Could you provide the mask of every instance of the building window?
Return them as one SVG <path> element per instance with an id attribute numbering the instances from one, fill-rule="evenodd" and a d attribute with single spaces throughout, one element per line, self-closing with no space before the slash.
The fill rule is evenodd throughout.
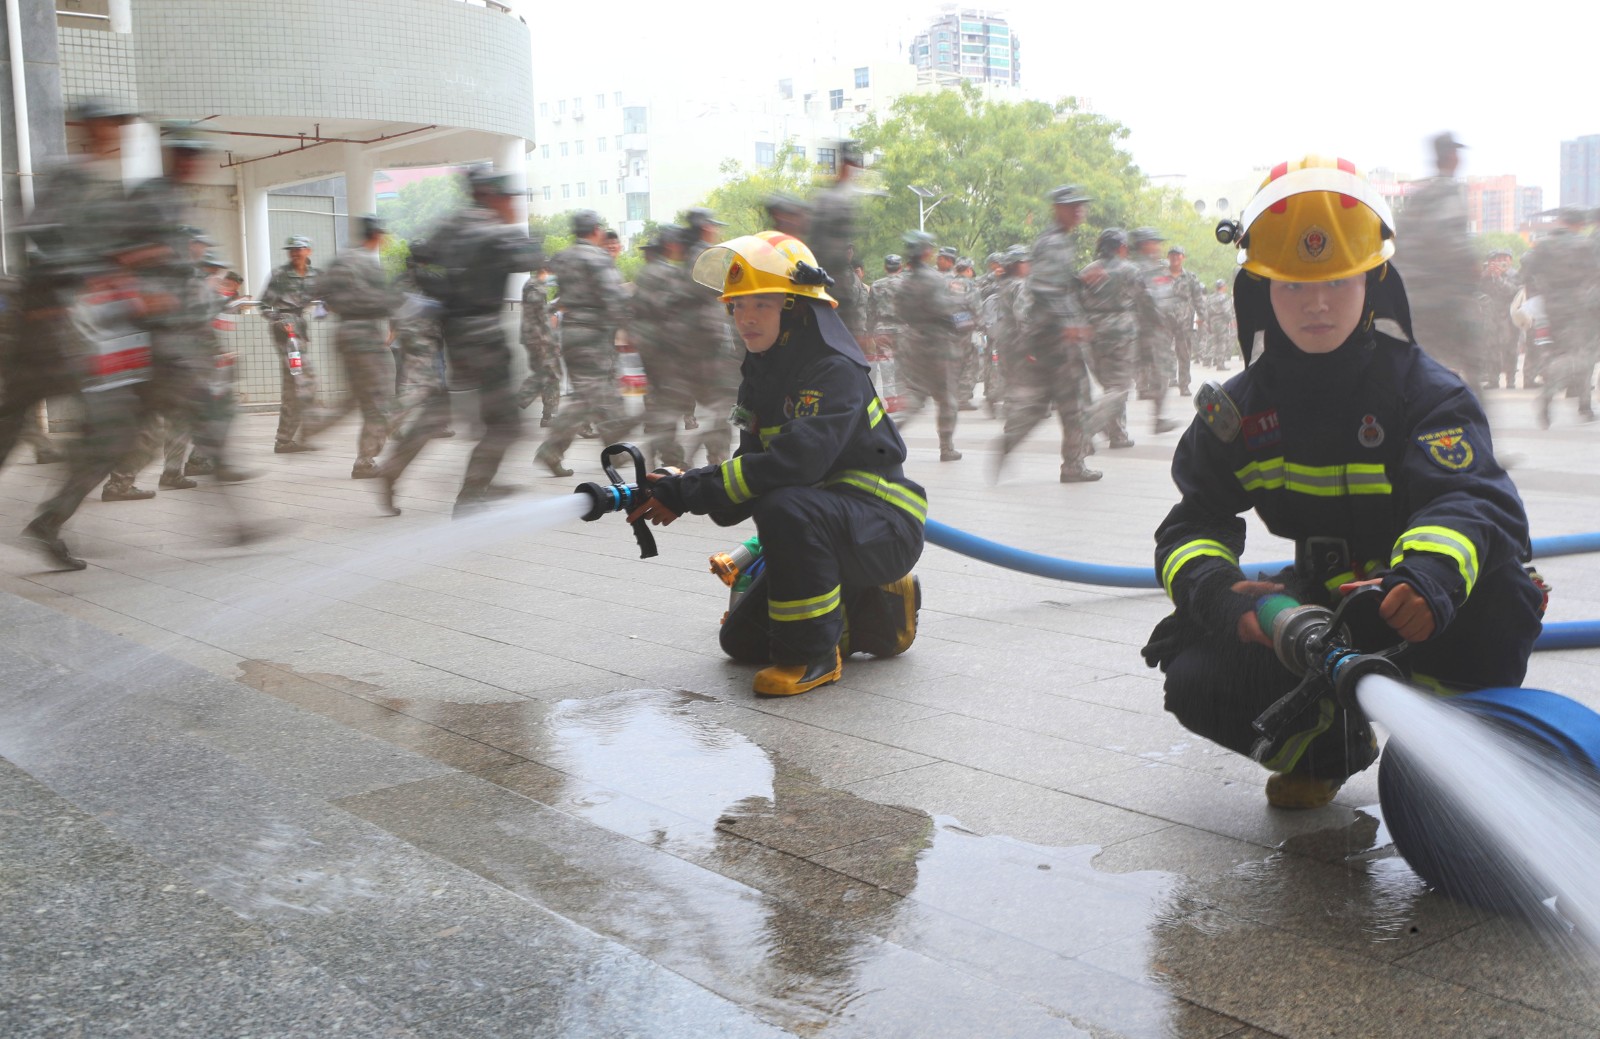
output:
<path id="1" fill-rule="evenodd" d="M 552 200 L 552 187 L 546 184 L 542 189 L 542 194 L 543 200 L 548 201 Z"/>
<path id="2" fill-rule="evenodd" d="M 778 83 L 778 92 L 782 100 L 791 100 L 793 97 L 793 83 L 791 79 L 781 79 Z"/>
<path id="3" fill-rule="evenodd" d="M 563 184 L 561 187 L 562 198 L 566 199 L 571 197 L 571 184 Z"/>
<path id="4" fill-rule="evenodd" d="M 854 69 L 854 85 L 857 89 L 869 87 L 869 67 L 859 67 Z"/>
<path id="5" fill-rule="evenodd" d="M 569 143 L 564 141 L 559 143 L 559 153 L 561 157 L 568 157 L 569 153 Z"/>
<path id="6" fill-rule="evenodd" d="M 596 109 L 604 109 L 606 106 L 606 101 L 604 93 L 596 94 Z"/>
<path id="7" fill-rule="evenodd" d="M 633 221 L 645 221 L 650 219 L 649 193 L 629 193 L 626 197 L 626 219 Z"/>
<path id="8" fill-rule="evenodd" d="M 572 109 L 574 114 L 581 114 L 582 110 L 582 101 L 581 97 L 574 97 L 572 103 Z"/>
<path id="9" fill-rule="evenodd" d="M 607 195 L 609 192 L 609 181 L 604 179 L 598 181 L 599 195 Z"/>
<path id="10" fill-rule="evenodd" d="M 574 142 L 574 154 L 580 156 L 584 154 L 584 141 L 580 139 Z"/>
<path id="11" fill-rule="evenodd" d="M 551 159 L 551 149 L 549 144 L 545 144 L 541 146 L 541 158 L 546 159 Z"/>
<path id="12" fill-rule="evenodd" d="M 829 90 L 829 107 L 830 111 L 841 110 L 844 106 L 844 93 L 842 89 Z"/>
<path id="13" fill-rule="evenodd" d="M 620 151 L 623 150 L 623 139 L 622 135 L 616 135 L 615 142 L 616 149 Z"/>
<path id="14" fill-rule="evenodd" d="M 807 156 L 807 150 L 805 146 L 798 145 L 794 145 L 793 148 L 798 159 L 803 163 Z"/>
<path id="15" fill-rule="evenodd" d="M 603 153 L 607 151 L 607 139 L 604 137 L 599 137 L 596 142 L 596 149 L 597 153 Z"/>
<path id="16" fill-rule="evenodd" d="M 817 152 L 817 166 L 821 169 L 831 172 L 836 172 L 837 149 L 830 147 L 818 147 Z"/>
<path id="17" fill-rule="evenodd" d="M 580 198 L 586 197 L 587 191 L 587 186 L 586 182 L 581 182 L 576 185 L 576 196 Z"/>
<path id="18" fill-rule="evenodd" d="M 614 106 L 621 107 L 623 103 L 623 95 L 621 91 L 616 91 L 613 96 Z"/>
<path id="19" fill-rule="evenodd" d="M 757 166 L 763 168 L 769 168 L 775 164 L 776 157 L 774 144 L 765 142 L 756 142 L 755 147 L 755 161 Z"/>
<path id="20" fill-rule="evenodd" d="M 646 107 L 628 107 L 624 109 L 623 120 L 624 124 L 623 129 L 624 134 L 639 133 L 646 133 L 648 129 L 648 116 Z"/>
<path id="21" fill-rule="evenodd" d="M 564 115 L 566 112 L 566 100 L 558 100 L 557 105 L 558 106 L 557 110 L 559 115 Z"/>
<path id="22" fill-rule="evenodd" d="M 548 117 L 549 113 L 549 106 L 548 102 L 541 102 L 539 105 L 539 115 L 542 117 Z"/>

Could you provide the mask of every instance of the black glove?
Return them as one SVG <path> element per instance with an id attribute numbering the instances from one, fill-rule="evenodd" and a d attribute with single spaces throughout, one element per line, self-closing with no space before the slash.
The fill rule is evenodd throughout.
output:
<path id="1" fill-rule="evenodd" d="M 668 475 L 650 483 L 649 488 L 651 496 L 672 512 L 681 516 L 687 511 L 684 503 L 681 484 L 682 475 Z"/>

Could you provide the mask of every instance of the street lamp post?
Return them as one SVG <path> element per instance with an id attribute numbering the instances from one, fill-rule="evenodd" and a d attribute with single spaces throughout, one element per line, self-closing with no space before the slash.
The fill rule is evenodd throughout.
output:
<path id="1" fill-rule="evenodd" d="M 909 189 L 919 197 L 919 232 L 925 232 L 925 219 L 927 214 L 932 212 L 947 196 L 917 185 L 908 185 Z M 928 203 L 928 199 L 933 199 L 932 204 Z"/>

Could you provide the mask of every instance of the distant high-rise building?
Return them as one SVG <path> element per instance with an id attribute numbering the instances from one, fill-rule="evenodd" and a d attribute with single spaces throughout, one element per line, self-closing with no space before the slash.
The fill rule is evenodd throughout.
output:
<path id="1" fill-rule="evenodd" d="M 1600 134 L 1589 134 L 1561 144 L 1560 205 L 1590 208 L 1600 207 Z"/>
<path id="2" fill-rule="evenodd" d="M 1018 40 L 1004 18 L 978 10 L 949 8 L 928 29 L 915 37 L 910 49 L 910 61 L 926 78 L 936 81 L 968 80 L 974 82 L 1020 85 L 1020 49 Z"/>

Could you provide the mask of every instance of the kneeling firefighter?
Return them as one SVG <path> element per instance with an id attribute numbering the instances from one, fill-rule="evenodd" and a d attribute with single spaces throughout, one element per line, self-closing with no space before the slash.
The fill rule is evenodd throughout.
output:
<path id="1" fill-rule="evenodd" d="M 754 518 L 762 548 L 765 569 L 724 620 L 721 647 L 736 660 L 769 665 L 755 675 L 754 691 L 768 695 L 794 695 L 839 679 L 842 657 L 853 651 L 888 657 L 904 651 L 914 640 L 921 588 L 910 571 L 922 552 L 927 504 L 923 489 L 902 472 L 907 449 L 869 379 L 869 363 L 837 314 L 827 288 L 833 282 L 800 239 L 770 230 L 707 248 L 694 265 L 695 281 L 720 292 L 746 351 L 732 421 L 739 429 L 739 446 L 729 461 L 676 474 L 650 474 L 650 498 L 628 517 L 665 525 L 684 512 L 707 514 L 721 526 Z"/>
<path id="2" fill-rule="evenodd" d="M 1520 684 L 1541 625 L 1542 595 L 1523 565 L 1529 554 L 1527 517 L 1513 482 L 1495 458 L 1488 423 L 1472 387 L 1428 357 L 1414 342 L 1404 287 L 1391 263 L 1394 224 L 1386 202 L 1348 162 L 1310 157 L 1275 167 L 1239 220 L 1218 226 L 1218 240 L 1240 247 L 1234 297 L 1239 341 L 1248 367 L 1221 387 L 1210 384 L 1196 397 L 1199 413 L 1175 451 L 1171 474 L 1182 497 L 1156 531 L 1156 569 L 1177 610 L 1156 628 L 1143 652 L 1148 663 L 1165 671 L 1166 708 L 1193 732 L 1260 761 L 1273 772 L 1266 786 L 1270 804 L 1305 809 L 1328 803 L 1347 777 L 1371 765 L 1378 749 L 1364 717 L 1347 702 L 1317 699 L 1265 744 L 1261 722 L 1299 680 L 1275 654 L 1257 613 L 1258 597 L 1286 589 L 1300 602 L 1328 608 L 1353 591 L 1378 604 L 1368 641 L 1408 642 L 1395 661 L 1414 680 L 1446 693 Z M 1248 580 L 1239 565 L 1251 509 L 1271 533 L 1296 542 L 1295 566 L 1271 580 Z M 1250 363 L 1259 336 L 1263 353 Z M 1402 338 L 1384 333 L 1391 321 Z"/>

